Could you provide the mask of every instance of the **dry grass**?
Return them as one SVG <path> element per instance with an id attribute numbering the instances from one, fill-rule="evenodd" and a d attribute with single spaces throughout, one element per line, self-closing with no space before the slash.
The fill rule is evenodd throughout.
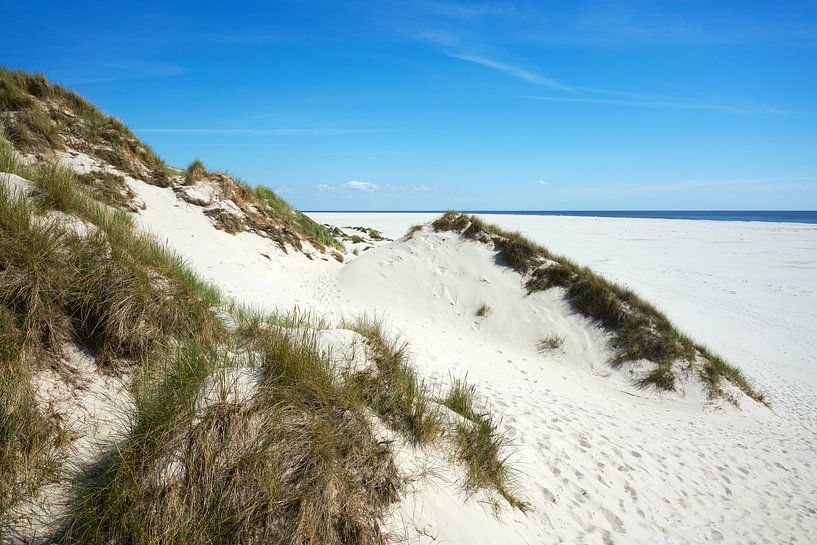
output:
<path id="1" fill-rule="evenodd" d="M 264 186 L 257 186 L 251 193 L 262 208 L 264 207 L 277 217 L 289 224 L 297 231 L 319 248 L 328 247 L 344 250 L 343 244 L 338 241 L 326 227 L 315 222 L 303 213 L 294 209 L 282 198 L 277 194 Z"/>
<path id="2" fill-rule="evenodd" d="M 632 291 L 610 282 L 585 267 L 581 267 L 561 256 L 554 255 L 545 248 L 527 239 L 520 234 L 507 232 L 476 217 L 450 211 L 432 223 L 436 231 L 452 230 L 468 238 L 493 243 L 508 266 L 527 277 L 526 284 L 529 291 L 545 290 L 557 287 L 565 290 L 565 297 L 574 309 L 583 315 L 598 322 L 612 334 L 610 344 L 616 354 L 610 364 L 618 366 L 630 361 L 648 360 L 657 366 L 636 384 L 642 387 L 651 387 L 664 390 L 675 388 L 676 382 L 672 364 L 677 361 L 697 362 L 700 355 L 703 382 L 712 398 L 722 397 L 723 391 L 719 386 L 721 380 L 729 381 L 749 397 L 760 402 L 765 402 L 762 394 L 756 391 L 738 370 L 679 332 L 663 314 Z"/>
<path id="3" fill-rule="evenodd" d="M 540 353 L 545 353 L 554 351 L 560 349 L 563 345 L 565 340 L 565 336 L 560 336 L 555 333 L 551 333 L 540 341 L 538 344 L 538 349 Z"/>
<path id="4" fill-rule="evenodd" d="M 113 452 L 78 484 L 75 507 L 58 541 L 76 543 L 116 542 L 186 544 L 240 543 L 305 544 L 383 544 L 380 523 L 387 507 L 395 501 L 401 483 L 388 446 L 377 441 L 353 391 L 344 384 L 310 333 L 295 334 L 282 327 L 250 327 L 254 324 L 305 323 L 303 316 L 278 317 L 253 314 L 245 309 L 237 320 L 245 328 L 232 347 L 217 349 L 192 341 L 149 361 L 136 389 L 136 417 L 127 444 Z M 242 400 L 227 396 L 202 407 L 200 400 L 201 386 L 220 369 L 253 366 L 261 372 L 254 395 Z"/>
<path id="5" fill-rule="evenodd" d="M 77 174 L 77 181 L 85 187 L 88 192 L 94 196 L 94 198 L 112 207 L 124 209 L 129 208 L 133 199 L 136 198 L 136 194 L 128 185 L 123 176 L 109 172 L 96 170 L 82 174 Z"/>
<path id="6" fill-rule="evenodd" d="M 79 146 L 79 150 L 105 161 L 134 176 L 158 185 L 167 185 L 168 181 L 163 161 L 147 146 L 138 140 L 122 122 L 105 114 L 75 93 L 61 86 L 49 83 L 42 75 L 8 70 L 0 67 L 0 116 L 10 141 L 21 151 L 38 153 L 62 148 L 64 137 L 71 136 L 72 145 Z"/>
<path id="7" fill-rule="evenodd" d="M 384 330 L 382 323 L 373 317 L 364 315 L 353 321 L 347 322 L 343 326 L 359 333 L 367 340 L 370 358 L 375 365 L 367 370 L 357 372 L 349 379 L 358 387 L 360 396 L 384 421 L 389 427 L 401 433 L 415 444 L 431 444 L 443 434 L 442 415 L 430 396 L 429 387 L 416 373 L 408 361 L 408 345 L 398 339 L 390 339 Z"/>
<path id="8" fill-rule="evenodd" d="M 58 447 L 62 439 L 59 431 L 37 405 L 30 379 L 28 356 L 25 352 L 24 334 L 17 326 L 14 313 L 0 305 L 0 535 L 10 531 L 9 515 L 12 508 L 25 498 L 31 496 L 41 484 L 54 478 L 58 468 Z"/>
<path id="9" fill-rule="evenodd" d="M 200 180 L 203 179 L 207 172 L 204 163 L 200 160 L 196 159 L 188 165 L 184 172 L 185 184 L 187 185 L 191 185 Z"/>
<path id="10" fill-rule="evenodd" d="M 44 211 L 58 210 L 88 222 L 89 227 L 77 230 L 62 218 L 39 214 L 23 196 L 10 194 L 4 187 L 0 190 L 0 301 L 15 311 L 29 340 L 35 340 L 47 352 L 57 352 L 64 341 L 72 338 L 81 344 L 96 347 L 105 358 L 140 358 L 155 345 L 171 337 L 185 337 L 201 331 L 217 338 L 221 327 L 211 311 L 220 304 L 218 294 L 188 270 L 180 258 L 149 237 L 135 233 L 127 215 L 110 210 L 90 197 L 82 188 L 73 173 L 55 165 L 44 165 L 37 168 L 11 168 L 31 178 L 36 188 L 35 198 Z"/>
<path id="11" fill-rule="evenodd" d="M 421 224 L 416 224 L 409 227 L 409 228 L 404 236 L 404 240 L 408 241 L 409 240 L 413 239 L 413 238 L 415 234 L 423 229 L 423 225 Z"/>
<path id="12" fill-rule="evenodd" d="M 481 489 L 495 490 L 512 506 L 526 512 L 530 507 L 514 493 L 515 483 L 515 474 L 510 464 L 507 452 L 509 444 L 508 440 L 498 431 L 498 425 L 487 411 L 476 410 L 475 387 L 464 380 L 457 379 L 453 381 L 446 398 L 442 400 L 442 404 L 463 418 L 454 424 L 453 434 L 457 457 L 466 466 L 466 489 L 470 491 Z"/>
<path id="13" fill-rule="evenodd" d="M 477 309 L 476 314 L 479 317 L 485 317 L 489 316 L 492 312 L 492 308 L 491 307 L 484 303 Z"/>

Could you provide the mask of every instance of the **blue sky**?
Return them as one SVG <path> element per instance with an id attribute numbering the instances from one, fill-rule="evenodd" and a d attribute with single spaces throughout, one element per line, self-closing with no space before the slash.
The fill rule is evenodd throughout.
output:
<path id="1" fill-rule="evenodd" d="M 0 64 L 39 72 L 74 89 L 125 122 L 171 164 L 182 166 L 199 157 L 212 169 L 227 170 L 250 183 L 270 186 L 302 209 L 817 209 L 817 1 L 576 1 L 461 3 L 445 1 L 315 2 L 190 2 L 154 3 L 3 1 L 1 7 Z"/>

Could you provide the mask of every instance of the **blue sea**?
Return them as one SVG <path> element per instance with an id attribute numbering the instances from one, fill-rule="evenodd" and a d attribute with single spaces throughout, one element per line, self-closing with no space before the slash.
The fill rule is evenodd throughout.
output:
<path id="1" fill-rule="evenodd" d="M 467 213 L 488 215 L 489 214 L 544 216 L 571 216 L 621 218 L 642 218 L 696 220 L 734 221 L 773 222 L 812 224 L 817 224 L 817 211 L 738 211 L 718 210 L 696 211 L 551 211 L 529 210 L 466 210 Z M 424 210 L 315 210 L 314 212 L 385 213 L 442 213 L 445 211 Z"/>
<path id="2" fill-rule="evenodd" d="M 796 223 L 817 224 L 817 211 L 474 211 L 470 213 L 489 214 L 502 214 L 525 215 L 605 217 L 614 218 L 643 218 L 666 219 L 704 220 L 727 221 L 750 221 Z"/>

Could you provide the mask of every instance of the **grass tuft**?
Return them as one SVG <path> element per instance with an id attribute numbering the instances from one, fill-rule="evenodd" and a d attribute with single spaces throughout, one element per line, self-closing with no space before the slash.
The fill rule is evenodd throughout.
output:
<path id="1" fill-rule="evenodd" d="M 73 510 L 60 537 L 62 542 L 85 543 L 114 542 L 184 544 L 227 543 L 323 543 L 372 545 L 384 543 L 380 523 L 388 506 L 395 501 L 401 483 L 388 446 L 377 441 L 364 414 L 356 407 L 354 394 L 344 386 L 310 334 L 294 335 L 280 328 L 271 328 L 252 336 L 252 352 L 244 352 L 243 344 L 219 350 L 198 342 L 184 343 L 150 363 L 136 384 L 136 419 L 127 444 L 116 450 L 78 483 Z M 260 378 L 250 384 L 256 392 L 242 401 L 228 395 L 202 405 L 201 388 L 224 370 L 260 370 Z M 277 318 L 254 315 L 258 322 L 273 323 Z M 223 392 L 231 391 L 230 383 L 223 383 Z"/>
<path id="2" fill-rule="evenodd" d="M 18 327 L 14 313 L 5 307 L 0 305 L 0 535 L 10 532 L 10 512 L 21 500 L 32 495 L 41 484 L 55 477 L 58 467 L 57 447 L 60 441 L 58 431 L 37 405 L 30 374 L 24 342 L 25 335 Z"/>
<path id="3" fill-rule="evenodd" d="M 429 394 L 429 388 L 417 374 L 408 362 L 408 345 L 398 339 L 390 340 L 385 332 L 382 323 L 375 318 L 364 315 L 353 321 L 343 323 L 344 327 L 355 331 L 367 339 L 370 358 L 374 364 L 371 368 L 355 373 L 350 380 L 358 387 L 360 397 L 394 430 L 400 432 L 415 444 L 425 444 L 432 443 L 440 437 L 443 431 L 442 416 Z"/>
<path id="4" fill-rule="evenodd" d="M 269 208 L 274 214 L 290 224 L 306 238 L 321 248 L 325 246 L 345 250 L 343 244 L 334 237 L 331 231 L 324 226 L 316 222 L 301 212 L 293 209 L 286 201 L 274 192 L 263 186 L 258 186 L 253 190 L 253 194 L 260 204 Z"/>
<path id="5" fill-rule="evenodd" d="M 413 225 L 409 228 L 403 238 L 407 241 L 413 239 L 413 238 L 415 234 L 423 229 L 423 225 L 421 224 L 417 224 Z"/>
<path id="6" fill-rule="evenodd" d="M 565 340 L 565 336 L 560 336 L 555 333 L 551 333 L 546 337 L 541 340 L 538 344 L 538 349 L 540 353 L 545 353 L 560 349 L 563 345 Z"/>
<path id="7" fill-rule="evenodd" d="M 458 378 L 452 384 L 446 397 L 441 403 L 463 418 L 454 425 L 454 439 L 458 459 L 466 466 L 466 489 L 473 491 L 480 489 L 494 489 L 511 505 L 526 512 L 529 508 L 527 503 L 518 498 L 513 491 L 515 487 L 514 476 L 508 457 L 504 452 L 508 446 L 508 440 L 498 431 L 498 425 L 487 412 L 478 411 L 475 407 L 475 387 Z"/>
<path id="8" fill-rule="evenodd" d="M 492 312 L 492 308 L 486 304 L 484 302 L 477 310 L 476 315 L 479 317 L 485 317 L 489 316 Z"/>
<path id="9" fill-rule="evenodd" d="M 205 176 L 207 171 L 203 162 L 197 159 L 189 164 L 184 172 L 185 184 L 187 185 L 191 185 Z"/>

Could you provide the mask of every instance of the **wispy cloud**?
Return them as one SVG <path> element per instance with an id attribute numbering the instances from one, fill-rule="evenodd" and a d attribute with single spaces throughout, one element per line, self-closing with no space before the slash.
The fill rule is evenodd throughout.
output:
<path id="1" fill-rule="evenodd" d="M 395 129 L 377 128 L 279 128 L 255 129 L 210 128 L 138 128 L 134 131 L 145 133 L 215 136 L 221 135 L 230 136 L 322 136 L 383 133 L 396 131 Z"/>
<path id="2" fill-rule="evenodd" d="M 565 43 L 638 43 L 661 42 L 706 43 L 711 39 L 720 44 L 724 38 L 722 22 L 729 20 L 736 24 L 727 26 L 733 29 L 740 28 L 744 38 L 753 35 L 758 28 L 770 28 L 768 24 L 758 25 L 733 10 L 716 10 L 718 15 L 710 16 L 708 9 L 700 12 L 696 8 L 687 13 L 688 20 L 674 16 L 670 11 L 630 0 L 614 3 L 592 0 L 571 6 L 546 6 L 528 2 L 523 6 L 491 2 L 462 3 L 439 1 L 422 1 L 410 3 L 415 9 L 403 18 L 409 21 L 396 24 L 398 31 L 409 39 L 433 46 L 440 54 L 497 71 L 530 84 L 553 89 L 555 96 L 530 97 L 545 101 L 569 103 L 600 104 L 611 106 L 705 111 L 724 114 L 741 115 L 793 116 L 802 114 L 775 107 L 745 102 L 728 102 L 705 99 L 641 96 L 628 92 L 562 80 L 526 63 L 508 59 L 519 59 L 520 44 L 534 47 Z M 719 30 L 706 37 L 696 30 L 704 21 Z M 795 27 L 804 32 L 813 28 L 813 21 L 799 21 Z M 739 43 L 743 40 L 728 38 L 724 43 Z M 762 8 L 755 15 L 761 18 Z"/>
<path id="3" fill-rule="evenodd" d="M 75 63 L 73 69 L 79 74 L 75 77 L 66 78 L 66 82 L 70 84 L 85 84 L 125 80 L 175 76 L 189 72 L 186 68 L 175 64 L 162 62 L 150 61 L 121 60 L 113 61 L 101 61 L 90 63 L 82 60 Z"/>
<path id="4" fill-rule="evenodd" d="M 518 66 L 483 56 L 448 51 L 446 53 L 449 57 L 473 63 L 495 70 L 502 72 L 536 85 L 549 87 L 557 90 L 566 91 L 572 90 L 572 87 L 545 76 L 533 71 L 522 68 Z"/>
<path id="5" fill-rule="evenodd" d="M 757 115 L 790 116 L 801 115 L 800 113 L 756 104 L 695 101 L 683 99 L 642 98 L 626 99 L 602 98 L 589 96 L 527 96 L 528 99 L 550 102 L 565 103 L 595 104 L 627 107 L 705 111 L 739 115 Z"/>

